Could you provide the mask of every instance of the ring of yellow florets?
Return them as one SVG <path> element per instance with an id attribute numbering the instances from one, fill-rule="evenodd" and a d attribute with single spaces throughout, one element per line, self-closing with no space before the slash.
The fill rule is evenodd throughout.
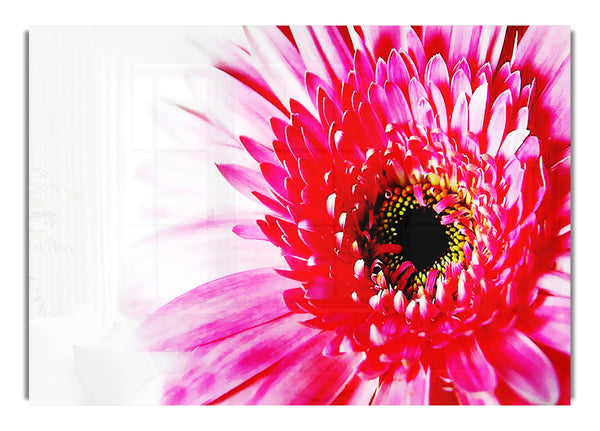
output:
<path id="1" fill-rule="evenodd" d="M 398 244 L 400 240 L 400 226 L 406 222 L 406 217 L 415 211 L 430 212 L 445 238 L 443 248 L 435 260 L 415 269 L 408 279 L 401 279 L 399 284 L 394 285 L 395 280 L 390 275 L 398 271 L 403 262 L 407 262 L 410 258 L 404 250 L 397 253 L 389 252 L 376 256 L 371 265 L 371 278 L 375 280 L 380 272 L 385 273 L 388 278 L 388 283 L 391 287 L 402 291 L 408 299 L 422 294 L 430 271 L 436 269 L 438 276 L 445 276 L 447 266 L 451 261 L 464 266 L 465 260 L 464 248 L 467 243 L 472 247 L 466 233 L 471 227 L 471 211 L 461 194 L 449 191 L 438 185 L 425 182 L 417 186 L 410 184 L 403 187 L 397 186 L 391 189 L 386 189 L 374 221 L 373 234 L 378 244 Z M 418 187 L 418 197 L 414 196 Z"/>

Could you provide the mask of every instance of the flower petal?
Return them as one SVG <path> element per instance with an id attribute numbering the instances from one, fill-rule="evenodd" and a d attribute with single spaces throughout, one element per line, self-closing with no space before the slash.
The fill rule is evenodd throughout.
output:
<path id="1" fill-rule="evenodd" d="M 267 190 L 265 181 L 262 175 L 258 172 L 240 165 L 232 164 L 217 164 L 217 168 L 226 180 L 239 192 L 253 200 L 256 199 L 252 192 L 260 192 L 263 194 L 268 193 Z"/>
<path id="2" fill-rule="evenodd" d="M 240 141 L 246 150 L 256 161 L 260 163 L 265 162 L 274 163 L 278 163 L 277 157 L 272 149 L 267 147 L 263 145 L 257 141 L 249 137 L 244 136 L 240 136 Z"/>
<path id="3" fill-rule="evenodd" d="M 571 311 L 570 298 L 545 295 L 539 295 L 537 302 L 540 304 L 532 306 L 533 310 L 531 314 L 523 316 L 519 321 L 518 325 L 520 329 L 536 341 L 544 344 L 564 353 L 570 354 L 571 328 Z"/>
<path id="4" fill-rule="evenodd" d="M 521 146 L 529 135 L 530 130 L 514 130 L 508 133 L 504 139 L 499 150 L 498 157 L 502 160 L 507 160 L 514 156 L 517 151 Z"/>
<path id="5" fill-rule="evenodd" d="M 405 370 L 387 371 L 373 400 L 373 404 L 378 405 L 425 405 L 429 404 L 429 395 L 430 373 L 419 366 L 418 372 L 414 378 L 410 379 Z"/>
<path id="6" fill-rule="evenodd" d="M 513 64 L 515 68 L 521 71 L 523 82 L 530 82 L 534 77 L 542 91 L 536 114 L 532 116 L 535 120 L 532 129 L 536 135 L 544 139 L 551 137 L 557 141 L 570 142 L 570 29 L 566 26 L 534 26 L 527 29 L 517 47 Z"/>
<path id="7" fill-rule="evenodd" d="M 496 385 L 496 375 L 493 368 L 486 359 L 481 350 L 475 338 L 467 338 L 463 337 L 456 340 L 448 346 L 445 350 L 446 363 L 449 375 L 454 380 L 455 384 L 465 391 L 469 392 L 492 391 Z"/>
<path id="8" fill-rule="evenodd" d="M 545 290 L 545 291 L 557 296 L 570 297 L 570 274 L 558 271 L 554 271 L 545 274 L 537 280 L 536 285 L 541 289 Z"/>
<path id="9" fill-rule="evenodd" d="M 543 81 L 544 86 L 552 80 L 563 66 L 564 62 L 570 58 L 570 30 L 568 26 L 533 26 L 528 28 L 518 44 L 513 65 L 513 69 L 519 69 L 528 78 L 523 81 L 528 82 L 533 78 Z"/>
<path id="10" fill-rule="evenodd" d="M 521 332 L 515 329 L 502 333 L 490 330 L 482 331 L 477 338 L 483 352 L 488 360 L 512 390 L 529 402 L 540 404 L 554 404 L 558 401 L 560 389 L 557 375 L 552 363 L 536 344 Z"/>
<path id="11" fill-rule="evenodd" d="M 275 93 L 280 96 L 285 95 L 285 101 L 292 97 L 311 107 L 309 97 L 304 89 L 304 73 L 306 67 L 297 49 L 277 27 L 259 26 L 261 27 L 245 27 L 244 32 L 250 46 L 251 55 L 263 65 L 270 65 L 275 64 L 283 66 L 275 68 L 271 67 L 261 67 L 261 73 Z"/>
<path id="12" fill-rule="evenodd" d="M 356 375 L 355 375 L 345 387 L 335 400 L 331 403 L 334 405 L 368 405 L 376 392 L 378 385 L 377 379 L 365 380 Z"/>
<path id="13" fill-rule="evenodd" d="M 262 385 L 257 391 L 252 403 L 270 405 L 321 404 L 329 404 L 337 397 L 354 374 L 360 356 L 351 353 L 330 357 L 323 356 L 322 351 L 329 341 L 331 335 L 322 333 L 295 349 L 290 351 L 288 356 L 280 362 L 272 369 Z"/>
<path id="14" fill-rule="evenodd" d="M 283 291 L 297 286 L 298 282 L 282 277 L 269 268 L 262 268 L 230 275 L 207 283 L 189 291 L 161 308 L 149 317 L 138 330 L 138 335 L 152 350 L 181 351 L 188 350 L 243 331 L 285 315 L 290 312 L 282 298 Z"/>
<path id="15" fill-rule="evenodd" d="M 235 234 L 244 239 L 265 240 L 269 240 L 256 224 L 252 224 L 244 225 L 240 224 L 234 226 L 232 230 Z"/>
<path id="16" fill-rule="evenodd" d="M 483 392 L 474 393 L 461 391 L 460 389 L 456 389 L 456 394 L 459 401 L 461 405 L 500 405 L 499 401 L 493 393 Z"/>
<path id="17" fill-rule="evenodd" d="M 503 139 L 508 118 L 511 101 L 510 91 L 507 90 L 500 94 L 493 104 L 490 113 L 490 117 L 489 124 L 487 128 L 487 147 L 486 152 L 493 157 L 496 157 L 498 150 Z"/>
<path id="18" fill-rule="evenodd" d="M 303 316 L 289 315 L 214 343 L 196 348 L 182 366 L 182 374 L 169 382 L 165 394 L 166 404 L 204 404 L 217 398 L 245 382 L 283 358 L 293 349 L 309 339 L 316 331 L 300 324 Z"/>

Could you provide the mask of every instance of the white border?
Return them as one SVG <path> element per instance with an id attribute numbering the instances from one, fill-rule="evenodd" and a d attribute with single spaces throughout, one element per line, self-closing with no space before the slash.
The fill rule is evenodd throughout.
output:
<path id="1" fill-rule="evenodd" d="M 598 364 L 598 324 L 596 307 L 600 292 L 596 275 L 599 238 L 599 230 L 595 221 L 598 195 L 596 190 L 599 154 L 598 132 L 599 114 L 597 98 L 600 94 L 597 14 L 591 3 L 584 0 L 532 2 L 505 0 L 498 2 L 464 1 L 433 1 L 408 3 L 397 1 L 340 1 L 327 3 L 316 0 L 292 2 L 259 1 L 243 2 L 189 2 L 169 0 L 156 9 L 141 1 L 106 0 L 92 3 L 77 1 L 55 0 L 50 2 L 34 1 L 11 2 L 2 15 L 0 101 L 2 132 L 0 170 L 2 177 L 2 207 L 0 228 L 3 296 L 0 300 L 0 315 L 2 319 L 1 392 L 2 422 L 16 429 L 138 429 L 171 429 L 183 427 L 210 429 L 325 429 L 333 427 L 337 430 L 394 428 L 399 429 L 505 429 L 508 425 L 521 429 L 589 429 L 588 423 L 597 423 L 596 409 L 600 400 Z M 570 24 L 574 33 L 573 70 L 573 110 L 574 244 L 574 374 L 575 396 L 572 407 L 542 408 L 401 408 L 393 407 L 373 409 L 353 408 L 142 408 L 61 408 L 29 407 L 24 398 L 24 305 L 25 257 L 24 232 L 25 227 L 24 162 L 24 32 L 30 25 L 131 24 L 154 25 L 177 24 L 236 24 L 241 23 L 273 24 L 280 23 L 350 23 L 373 24 L 467 23 Z"/>

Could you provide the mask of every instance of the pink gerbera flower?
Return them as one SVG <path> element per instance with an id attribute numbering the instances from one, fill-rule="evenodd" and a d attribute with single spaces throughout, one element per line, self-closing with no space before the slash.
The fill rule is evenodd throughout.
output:
<path id="1" fill-rule="evenodd" d="M 221 127 L 207 106 L 203 112 L 182 108 L 213 126 L 254 160 L 245 164 L 218 164 L 218 171 L 240 192 L 264 205 L 264 215 L 251 225 L 235 225 L 233 232 L 244 239 L 269 241 L 280 249 L 288 267 L 262 268 L 229 275 L 196 288 L 154 312 L 139 331 L 152 349 L 181 352 L 181 363 L 164 390 L 164 403 L 303 404 L 564 404 L 570 401 L 570 32 L 565 27 L 378 27 L 368 28 L 247 28 L 248 46 L 235 48 L 215 64 L 225 78 L 244 85 L 232 96 L 245 119 L 256 123 L 256 136 L 236 136 Z"/>

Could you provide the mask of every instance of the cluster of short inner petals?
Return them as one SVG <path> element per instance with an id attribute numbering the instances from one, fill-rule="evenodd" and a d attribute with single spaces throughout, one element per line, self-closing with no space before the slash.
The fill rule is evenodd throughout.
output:
<path id="1" fill-rule="evenodd" d="M 379 375 L 399 358 L 406 364 L 417 359 L 424 338 L 434 350 L 447 344 L 452 337 L 471 334 L 480 325 L 507 326 L 515 320 L 511 309 L 518 297 L 533 301 L 533 291 L 515 291 L 520 271 L 527 271 L 530 238 L 536 222 L 535 212 L 545 192 L 545 169 L 539 157 L 539 141 L 527 131 L 529 102 L 534 82 L 522 86 L 519 71 L 512 71 L 508 62 L 500 67 L 493 79 L 489 63 L 474 71 L 463 58 L 450 71 L 441 55 L 432 56 L 419 74 L 418 58 L 393 49 L 387 61 L 379 58 L 374 69 L 361 50 L 355 52 L 353 69 L 337 92 L 315 76 L 307 74 L 307 85 L 320 114 L 318 120 L 304 106 L 291 101 L 292 120 L 290 126 L 273 119 L 272 126 L 277 138 L 273 144 L 279 163 L 261 163 L 261 171 L 279 201 L 258 197 L 282 218 L 267 216 L 258 226 L 283 251 L 291 270 L 281 272 L 304 283 L 304 290 L 288 291 L 285 297 L 294 309 L 313 313 L 312 325 L 324 329 L 336 329 L 336 336 L 325 351 L 332 355 L 351 350 L 367 352 L 360 369 L 367 378 Z M 408 259 L 396 265 L 384 265 L 382 257 L 401 253 L 400 245 L 380 243 L 375 232 L 382 199 L 393 197 L 394 191 L 415 206 L 431 207 L 455 234 L 454 254 L 442 261 L 442 265 L 419 274 Z"/>

